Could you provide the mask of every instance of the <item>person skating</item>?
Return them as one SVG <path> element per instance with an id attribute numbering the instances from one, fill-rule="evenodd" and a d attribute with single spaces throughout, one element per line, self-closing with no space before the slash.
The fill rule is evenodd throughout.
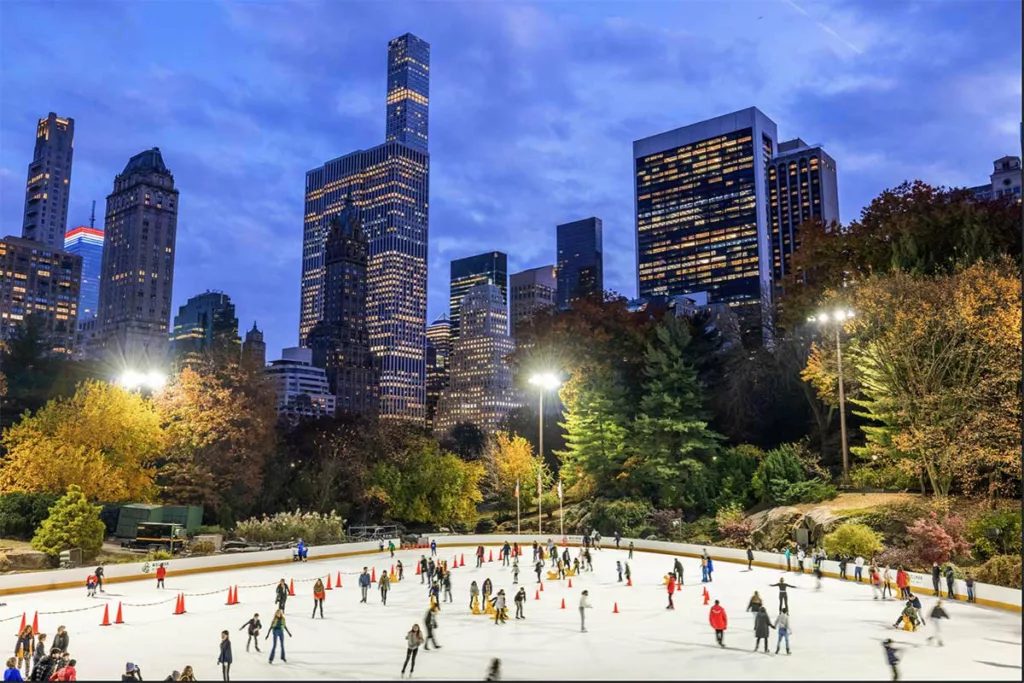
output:
<path id="1" fill-rule="evenodd" d="M 616 563 L 616 569 L 618 577 L 618 582 L 623 582 L 623 566 L 621 561 L 617 560 Z"/>
<path id="2" fill-rule="evenodd" d="M 501 676 L 500 671 L 501 663 L 500 659 L 494 657 L 492 660 L 485 678 L 485 681 L 501 681 Z"/>
<path id="3" fill-rule="evenodd" d="M 301 538 L 299 538 L 297 543 L 296 550 L 297 559 L 302 562 L 306 562 L 308 555 L 308 549 L 305 544 Z"/>
<path id="4" fill-rule="evenodd" d="M 67 652 L 69 644 L 69 635 L 66 630 L 65 626 L 61 625 L 58 628 L 52 644 L 52 647 L 59 649 L 63 653 Z"/>
<path id="5" fill-rule="evenodd" d="M 48 653 L 50 648 L 46 645 L 47 634 L 43 633 L 39 633 L 36 641 L 34 645 L 33 664 L 33 668 L 37 665 L 40 660 Z"/>
<path id="6" fill-rule="evenodd" d="M 481 586 L 482 598 L 482 602 L 484 603 L 488 602 L 493 591 L 493 584 L 489 578 L 485 578 Z"/>
<path id="7" fill-rule="evenodd" d="M 618 529 L 614 533 L 614 537 L 616 549 L 620 549 L 621 533 Z"/>
<path id="8" fill-rule="evenodd" d="M 74 659 L 69 659 L 66 665 L 59 670 L 57 676 L 57 680 L 61 681 L 72 682 L 77 681 L 77 661 Z"/>
<path id="9" fill-rule="evenodd" d="M 768 640 L 770 628 L 776 628 L 772 623 L 766 609 L 762 606 L 755 616 L 755 623 L 754 627 L 756 640 L 754 651 L 756 652 L 762 639 L 764 640 L 764 652 L 768 653 Z"/>
<path id="10" fill-rule="evenodd" d="M 432 539 L 430 542 L 430 549 L 432 557 L 437 557 L 437 547 L 436 540 Z"/>
<path id="11" fill-rule="evenodd" d="M 521 587 L 514 597 L 516 612 L 515 619 L 525 619 L 524 612 L 524 605 L 527 598 L 525 588 Z"/>
<path id="12" fill-rule="evenodd" d="M 60 658 L 60 650 L 56 648 L 52 648 L 48 653 L 44 653 L 36 662 L 29 677 L 29 681 L 50 681 L 53 674 L 55 673 L 57 664 Z"/>
<path id="13" fill-rule="evenodd" d="M 911 601 L 908 600 L 893 626 L 895 628 L 900 628 L 905 618 L 909 619 L 910 622 L 913 629 L 916 630 L 919 624 L 923 625 L 920 618 L 920 614 Z"/>
<path id="14" fill-rule="evenodd" d="M 631 560 L 633 559 L 634 546 L 634 542 L 630 541 L 628 548 L 628 559 Z"/>
<path id="15" fill-rule="evenodd" d="M 481 568 L 484 561 L 484 549 L 482 545 L 479 545 L 476 551 L 476 557 L 477 561 L 476 568 Z"/>
<path id="16" fill-rule="evenodd" d="M 427 583 L 432 584 L 434 580 L 434 576 L 437 570 L 437 567 L 432 557 L 427 562 Z"/>
<path id="17" fill-rule="evenodd" d="M 504 624 L 507 619 L 507 609 L 506 597 L 503 589 L 502 588 L 492 602 L 496 613 L 495 616 L 495 624 Z"/>
<path id="18" fill-rule="evenodd" d="M 909 576 L 905 571 L 902 566 L 898 567 L 896 575 L 896 583 L 899 590 L 900 599 L 909 599 L 910 592 L 909 587 Z"/>
<path id="19" fill-rule="evenodd" d="M 388 548 L 390 553 L 390 557 L 393 559 L 394 558 L 395 550 L 395 545 L 393 540 L 389 540 L 388 544 Z"/>
<path id="20" fill-rule="evenodd" d="M 520 554 L 520 549 L 518 543 L 519 542 L 513 542 L 512 550 L 513 552 L 513 558 L 518 558 Z"/>
<path id="21" fill-rule="evenodd" d="M 754 591 L 753 595 L 748 603 L 747 612 L 752 612 L 756 614 L 764 604 L 760 596 L 758 591 Z"/>
<path id="22" fill-rule="evenodd" d="M 162 563 L 156 568 L 156 576 L 157 582 L 156 586 L 158 589 L 162 589 L 165 587 L 164 582 L 166 577 L 167 571 L 166 566 Z"/>
<path id="23" fill-rule="evenodd" d="M 368 590 L 371 584 L 371 578 L 367 567 L 364 567 L 363 570 L 358 579 L 358 583 L 361 593 L 360 603 L 367 603 Z M 424 577 L 421 574 L 421 583 Z"/>
<path id="24" fill-rule="evenodd" d="M 788 572 L 792 571 L 791 564 L 791 557 L 792 555 L 791 550 L 788 546 L 784 552 L 784 556 L 786 563 L 786 571 Z"/>
<path id="25" fill-rule="evenodd" d="M 537 582 L 538 584 L 542 582 L 542 577 L 541 577 L 543 569 L 543 560 L 538 559 L 534 566 L 534 570 L 537 577 Z"/>
<path id="26" fill-rule="evenodd" d="M 404 567 L 400 559 L 396 562 L 397 572 L 397 577 L 400 582 L 404 579 Z"/>
<path id="27" fill-rule="evenodd" d="M 779 614 L 774 625 L 778 633 L 778 639 L 775 654 L 779 654 L 781 643 L 785 640 L 787 655 L 791 654 L 789 637 L 791 632 L 788 609 L 783 609 Z"/>
<path id="28" fill-rule="evenodd" d="M 674 575 L 670 575 L 668 581 L 667 586 L 668 604 L 666 609 L 670 610 L 674 610 L 673 595 L 675 591 L 676 587 L 676 580 Z"/>
<path id="29" fill-rule="evenodd" d="M 323 607 L 326 595 L 325 591 L 325 587 L 321 579 L 317 578 L 314 584 L 313 589 L 314 604 L 313 611 L 311 618 L 315 618 L 318 608 L 322 620 L 324 618 L 323 611 Z"/>
<path id="30" fill-rule="evenodd" d="M 683 566 L 679 558 L 675 558 L 673 565 L 673 573 L 675 577 L 678 584 L 682 585 L 683 583 L 684 571 Z"/>
<path id="31" fill-rule="evenodd" d="M 442 648 L 436 641 L 434 633 L 438 626 L 436 619 L 436 611 L 433 609 L 428 609 L 424 620 L 424 624 L 426 631 L 424 642 L 424 649 L 429 651 L 431 642 L 436 650 Z"/>
<path id="32" fill-rule="evenodd" d="M 479 597 L 480 591 L 476 581 L 475 580 L 471 582 L 470 589 L 470 609 L 472 609 L 472 606 L 475 600 Z"/>
<path id="33" fill-rule="evenodd" d="M 707 562 L 708 560 L 706 556 L 702 555 L 700 561 L 701 572 L 702 580 L 701 578 L 702 583 L 708 582 L 708 575 Z"/>
<path id="34" fill-rule="evenodd" d="M 941 570 L 937 562 L 933 562 L 931 573 L 933 588 L 936 597 L 941 597 L 940 590 L 941 574 Z"/>
<path id="35" fill-rule="evenodd" d="M 862 580 L 863 569 L 865 561 L 862 556 L 858 555 L 854 561 L 854 578 L 857 582 L 861 582 Z"/>
<path id="36" fill-rule="evenodd" d="M 582 591 L 579 605 L 579 609 L 581 621 L 581 632 L 586 632 L 585 623 L 585 610 L 593 608 L 589 598 L 589 594 L 587 590 Z"/>
<path id="37" fill-rule="evenodd" d="M 877 600 L 884 597 L 884 590 L 882 584 L 882 579 L 877 570 L 875 567 L 870 574 L 870 579 L 873 595 L 873 599 Z"/>
<path id="38" fill-rule="evenodd" d="M 891 586 L 892 580 L 891 567 L 887 564 L 883 570 L 882 579 L 882 585 L 881 590 L 883 599 L 892 598 L 892 593 Z"/>
<path id="39" fill-rule="evenodd" d="M 289 596 L 289 591 L 288 586 L 283 578 L 282 578 L 276 588 L 276 594 L 275 603 L 278 609 L 284 612 L 287 600 Z"/>
<path id="40" fill-rule="evenodd" d="M 580 564 L 579 559 L 578 557 L 573 559 L 573 569 L 574 575 L 579 575 L 580 571 Z"/>
<path id="41" fill-rule="evenodd" d="M 86 582 L 87 592 L 87 597 L 95 597 L 97 588 L 97 578 L 94 574 L 90 574 L 87 578 Z"/>
<path id="42" fill-rule="evenodd" d="M 707 557 L 707 568 L 708 582 L 713 582 L 713 578 L 714 566 L 713 558 Z"/>
<path id="43" fill-rule="evenodd" d="M 104 569 L 102 566 L 98 566 L 94 572 L 97 582 L 97 588 L 100 593 L 105 593 L 103 586 Z"/>
<path id="44" fill-rule="evenodd" d="M 17 664 L 19 668 L 24 666 L 25 676 L 29 675 L 34 657 L 35 647 L 35 642 L 31 624 L 27 624 L 18 635 L 15 648 L 15 655 L 17 659 Z"/>
<path id="45" fill-rule="evenodd" d="M 136 664 L 129 662 L 126 665 L 126 670 L 121 678 L 122 682 L 127 681 L 143 681 L 141 671 Z"/>
<path id="46" fill-rule="evenodd" d="M 947 585 L 947 595 L 949 600 L 956 600 L 955 587 L 955 573 L 952 563 L 946 565 L 945 573 L 945 577 Z"/>
<path id="47" fill-rule="evenodd" d="M 588 572 L 589 571 L 593 572 L 592 555 L 588 548 L 584 553 L 585 560 L 586 560 Z"/>
<path id="48" fill-rule="evenodd" d="M 754 555 L 753 552 L 752 547 L 748 545 L 746 550 L 746 554 L 748 562 L 748 571 L 752 571 L 752 563 L 754 559 Z"/>
<path id="49" fill-rule="evenodd" d="M 631 569 L 629 564 L 627 560 L 624 566 L 624 572 L 626 579 L 627 585 L 629 585 L 631 581 Z"/>
<path id="50" fill-rule="evenodd" d="M 502 566 L 510 566 L 511 545 L 508 541 L 505 541 L 502 550 Z"/>
<path id="51" fill-rule="evenodd" d="M 391 586 L 390 577 L 386 571 L 382 571 L 378 584 L 382 605 L 386 606 L 387 602 L 387 596 Z"/>
<path id="52" fill-rule="evenodd" d="M 421 584 L 427 584 L 427 573 L 428 563 L 425 555 L 422 555 L 419 564 L 421 580 Z"/>
<path id="53" fill-rule="evenodd" d="M 797 553 L 798 573 L 804 573 L 804 567 L 806 556 L 805 550 L 802 546 L 798 546 Z"/>
<path id="54" fill-rule="evenodd" d="M 887 662 L 891 669 L 893 681 L 899 680 L 899 675 L 897 666 L 899 662 L 898 650 L 893 645 L 893 641 L 888 638 L 883 641 L 883 645 Z"/>
<path id="55" fill-rule="evenodd" d="M 518 579 L 520 570 L 518 561 L 518 557 L 513 560 L 512 570 L 513 578 L 513 586 L 519 583 Z"/>
<path id="56" fill-rule="evenodd" d="M 909 597 L 909 601 L 912 606 L 917 610 L 920 621 L 922 626 L 926 625 L 923 616 L 923 610 L 922 605 L 919 598 L 910 592 Z"/>
<path id="57" fill-rule="evenodd" d="M 536 562 L 538 558 L 538 552 L 539 548 L 538 544 L 535 539 L 532 544 L 532 561 Z"/>
<path id="58" fill-rule="evenodd" d="M 221 634 L 220 648 L 220 652 L 218 660 L 218 664 L 220 664 L 222 672 L 222 681 L 230 681 L 230 670 L 233 659 L 231 643 L 228 630 L 224 630 Z"/>
<path id="59" fill-rule="evenodd" d="M 196 680 L 193 667 L 190 665 L 186 665 L 183 670 L 179 678 L 180 681 L 189 682 L 195 682 Z"/>
<path id="60" fill-rule="evenodd" d="M 815 558 L 814 565 L 813 564 L 814 569 L 813 570 L 816 581 L 815 588 L 817 590 L 821 590 L 823 579 L 823 574 L 821 566 L 821 562 L 820 558 Z"/>
<path id="61" fill-rule="evenodd" d="M 780 581 L 775 584 L 771 584 L 770 587 L 779 587 L 779 611 L 785 608 L 788 609 L 788 597 L 787 590 L 790 586 L 785 583 L 784 577 L 780 577 Z"/>
<path id="62" fill-rule="evenodd" d="M 5 671 L 3 680 L 6 682 L 21 682 L 24 680 L 20 670 L 18 667 L 18 662 L 17 657 L 9 657 L 6 663 L 7 667 Z"/>
<path id="63" fill-rule="evenodd" d="M 709 615 L 709 622 L 715 632 L 715 638 L 718 645 L 724 648 L 724 633 L 727 628 L 727 615 L 719 600 L 715 600 L 713 605 L 710 610 Z"/>
<path id="64" fill-rule="evenodd" d="M 406 635 L 407 651 L 401 672 L 404 677 L 406 669 L 411 663 L 410 676 L 414 672 L 416 657 L 419 647 L 424 644 L 424 640 L 418 624 L 414 624 Z"/>
<path id="65" fill-rule="evenodd" d="M 949 615 L 942 606 L 942 601 L 938 600 L 930 612 L 929 617 L 933 625 L 933 634 L 926 639 L 926 642 L 936 641 L 939 646 L 945 646 L 942 641 L 940 624 L 942 619 L 948 619 Z"/>
<path id="66" fill-rule="evenodd" d="M 286 632 L 290 638 L 292 635 L 287 627 L 285 616 L 283 609 L 278 609 L 275 613 L 269 630 L 265 638 L 266 639 L 273 635 L 272 648 L 269 657 L 269 663 L 273 663 L 275 656 L 278 643 L 280 641 L 281 651 L 281 661 L 286 663 L 285 648 L 285 641 L 284 636 Z"/>
<path id="67" fill-rule="evenodd" d="M 438 611 L 440 611 L 440 586 L 438 582 L 434 581 L 431 585 L 431 587 L 428 593 L 428 598 L 432 599 L 434 607 Z"/>
<path id="68" fill-rule="evenodd" d="M 239 630 L 247 630 L 247 635 L 246 652 L 249 652 L 250 644 L 254 642 L 257 652 L 261 652 L 258 646 L 258 637 L 262 628 L 262 626 L 258 612 L 251 619 L 244 624 Z"/>
<path id="69" fill-rule="evenodd" d="M 967 592 L 967 603 L 975 603 L 974 588 L 975 582 L 972 574 L 968 574 L 965 580 L 965 584 Z"/>
<path id="70" fill-rule="evenodd" d="M 450 572 L 445 572 L 443 579 L 443 583 L 444 601 L 449 603 L 453 602 L 451 580 L 451 576 Z"/>

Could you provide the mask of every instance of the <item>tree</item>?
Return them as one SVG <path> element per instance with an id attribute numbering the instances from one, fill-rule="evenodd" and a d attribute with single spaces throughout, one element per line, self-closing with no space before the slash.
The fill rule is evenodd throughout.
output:
<path id="1" fill-rule="evenodd" d="M 806 477 L 802 463 L 795 446 L 790 445 L 781 447 L 770 451 L 759 464 L 752 478 L 752 488 L 755 495 L 761 502 L 777 504 L 785 501 L 787 497 L 787 491 L 791 485 L 805 481 Z"/>
<path id="2" fill-rule="evenodd" d="M 470 422 L 460 422 L 454 426 L 443 444 L 446 449 L 454 453 L 464 460 L 473 461 L 479 460 L 483 455 L 487 440 L 486 436 L 479 426 Z"/>
<path id="3" fill-rule="evenodd" d="M 81 384 L 72 398 L 52 399 L 33 415 L 27 415 L 3 434 L 3 443 L 8 455 L 0 464 L 0 493 L 16 492 L 61 494 L 72 484 L 77 484 L 89 499 L 110 502 L 150 501 L 155 493 L 153 485 L 154 465 L 164 446 L 164 437 L 157 415 L 150 402 L 138 394 L 104 382 L 88 381 Z"/>
<path id="4" fill-rule="evenodd" d="M 31 541 L 31 547 L 52 557 L 59 556 L 60 552 L 74 548 L 80 548 L 84 559 L 94 559 L 99 552 L 104 540 L 105 526 L 99 516 L 102 506 L 90 504 L 81 487 L 72 484 L 68 488 L 67 493 L 57 501 Z"/>
<path id="5" fill-rule="evenodd" d="M 867 525 L 861 524 L 847 523 L 841 525 L 832 532 L 826 535 L 823 540 L 823 545 L 829 556 L 834 556 L 863 557 L 870 558 L 883 549 L 882 536 Z"/>
<path id="6" fill-rule="evenodd" d="M 537 495 L 536 484 L 539 474 L 542 480 L 548 479 L 543 461 L 535 455 L 529 442 L 523 437 L 505 432 L 498 432 L 491 443 L 485 460 L 490 492 L 505 510 L 514 510 L 516 505 L 515 492 L 517 484 L 519 485 L 519 498 L 521 506 L 528 509 L 534 506 Z"/>

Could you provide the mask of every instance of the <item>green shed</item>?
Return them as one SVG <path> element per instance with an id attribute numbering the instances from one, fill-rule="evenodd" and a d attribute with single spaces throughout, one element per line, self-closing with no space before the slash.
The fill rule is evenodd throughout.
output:
<path id="1" fill-rule="evenodd" d="M 161 521 L 164 523 L 175 523 L 183 525 L 190 535 L 195 533 L 202 524 L 203 516 L 203 508 L 200 506 L 164 506 L 162 509 L 162 517 Z"/>
<path id="2" fill-rule="evenodd" d="M 144 504 L 129 504 L 121 507 L 119 511 L 115 535 L 119 538 L 134 538 L 139 524 L 162 521 L 161 506 Z"/>

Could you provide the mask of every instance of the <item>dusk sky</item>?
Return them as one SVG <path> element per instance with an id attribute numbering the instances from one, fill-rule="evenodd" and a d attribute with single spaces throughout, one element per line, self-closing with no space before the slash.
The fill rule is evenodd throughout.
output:
<path id="1" fill-rule="evenodd" d="M 36 120 L 50 111 L 76 119 L 69 227 L 88 223 L 91 200 L 96 200 L 99 225 L 113 179 L 133 154 L 158 145 L 180 191 L 173 309 L 206 289 L 221 289 L 233 298 L 243 331 L 256 320 L 266 333 L 269 360 L 297 339 L 305 171 L 357 149 L 384 141 L 387 40 L 410 31 L 431 44 L 430 152 L 431 166 L 429 321 L 447 310 L 449 260 L 493 249 L 507 251 L 512 271 L 555 262 L 555 224 L 594 215 L 604 219 L 606 287 L 635 297 L 632 140 L 754 105 L 778 123 L 780 141 L 796 137 L 823 145 L 837 162 L 842 220 L 849 221 L 879 192 L 910 178 L 950 187 L 986 183 L 994 158 L 1020 154 L 1021 88 L 1021 4 L 1017 0 L 824 2 L 802 0 L 615 2 L 251 2 L 181 1 L 117 2 L 0 0 L 0 216 L 3 234 L 20 235 L 27 165 L 31 159 Z"/>

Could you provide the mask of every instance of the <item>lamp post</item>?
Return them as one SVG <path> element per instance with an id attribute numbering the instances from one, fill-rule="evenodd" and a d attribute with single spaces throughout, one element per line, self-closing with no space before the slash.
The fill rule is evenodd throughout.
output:
<path id="1" fill-rule="evenodd" d="M 847 309 L 838 309 L 832 312 L 822 312 L 807 319 L 811 322 L 817 322 L 823 327 L 830 323 L 834 323 L 837 355 L 838 384 L 840 415 L 843 467 L 843 486 L 849 486 L 849 462 L 848 443 L 845 412 L 845 398 L 840 335 L 845 322 L 854 317 L 854 311 Z"/>
<path id="2" fill-rule="evenodd" d="M 166 383 L 166 376 L 162 373 L 158 371 L 141 372 L 134 370 L 126 370 L 117 380 L 118 384 L 129 391 L 141 390 L 145 389 L 154 392 L 163 388 Z"/>
<path id="3" fill-rule="evenodd" d="M 544 418 L 544 397 L 545 391 L 557 388 L 561 385 L 561 379 L 556 373 L 541 373 L 532 375 L 529 379 L 529 383 L 538 387 L 539 393 L 539 420 L 538 449 L 542 464 L 544 461 L 544 436 L 543 432 Z M 538 485 L 538 534 L 542 533 L 541 510 L 541 501 L 542 489 Z M 540 476 L 538 473 L 538 483 Z"/>

